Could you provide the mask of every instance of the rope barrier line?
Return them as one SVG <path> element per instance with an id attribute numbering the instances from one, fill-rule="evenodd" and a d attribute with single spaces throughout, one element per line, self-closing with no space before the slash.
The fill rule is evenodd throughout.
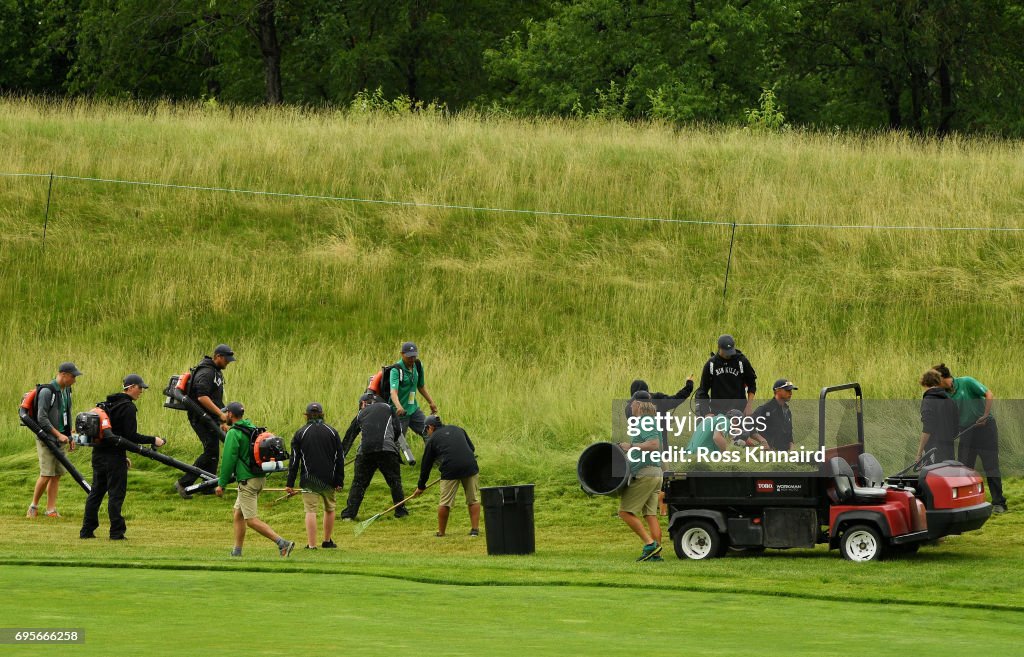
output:
<path id="1" fill-rule="evenodd" d="M 280 192 L 220 187 L 203 186 L 52 174 L 0 172 L 0 177 L 21 177 L 44 178 L 146 187 L 229 193 L 272 197 L 344 202 L 419 208 L 457 210 L 480 212 L 588 219 L 600 219 L 711 226 L 760 228 L 789 228 L 929 231 L 950 232 L 1024 232 L 1024 227 L 1002 226 L 990 227 L 832 224 L 746 222 L 674 219 L 674 218 L 603 214 L 473 206 L 469 205 L 422 202 Z"/>

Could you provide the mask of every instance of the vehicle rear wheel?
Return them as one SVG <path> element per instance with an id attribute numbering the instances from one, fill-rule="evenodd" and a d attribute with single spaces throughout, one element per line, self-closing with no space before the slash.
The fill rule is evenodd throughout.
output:
<path id="1" fill-rule="evenodd" d="M 718 531 L 709 523 L 702 521 L 692 521 L 683 525 L 673 536 L 673 541 L 675 552 L 678 558 L 685 559 L 699 560 L 721 556 L 724 548 L 722 538 Z"/>
<path id="2" fill-rule="evenodd" d="M 845 531 L 840 541 L 840 548 L 843 559 L 860 562 L 881 560 L 884 550 L 884 542 L 877 529 L 869 525 L 854 525 Z"/>

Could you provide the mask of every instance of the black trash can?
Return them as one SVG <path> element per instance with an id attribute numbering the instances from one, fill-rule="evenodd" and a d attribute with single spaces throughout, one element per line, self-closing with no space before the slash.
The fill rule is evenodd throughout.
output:
<path id="1" fill-rule="evenodd" d="M 534 514 L 533 510 L 534 494 L 534 484 L 524 485 L 480 488 L 485 520 L 487 551 L 488 555 L 531 554 L 535 551 Z"/>

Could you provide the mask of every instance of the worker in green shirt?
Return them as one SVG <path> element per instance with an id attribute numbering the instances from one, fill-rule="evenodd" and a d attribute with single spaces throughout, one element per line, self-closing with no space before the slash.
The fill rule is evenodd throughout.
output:
<path id="1" fill-rule="evenodd" d="M 973 377 L 953 377 L 948 367 L 941 363 L 933 367 L 942 377 L 942 386 L 958 407 L 960 438 L 957 460 L 973 469 L 980 456 L 992 500 L 993 512 L 998 514 L 1007 512 L 1007 500 L 1003 492 L 999 462 L 998 431 L 996 419 L 992 413 L 994 393 Z"/>
<path id="2" fill-rule="evenodd" d="M 438 408 L 426 387 L 422 364 L 419 360 L 417 346 L 412 342 L 403 342 L 401 349 L 401 359 L 390 369 L 390 402 L 398 418 L 403 436 L 409 427 L 421 437 L 425 437 L 426 425 L 426 417 L 417 402 L 416 393 L 419 392 L 427 402 L 433 415 L 438 415 Z"/>
<path id="3" fill-rule="evenodd" d="M 631 476 L 629 482 L 621 495 L 618 515 L 642 541 L 643 549 L 636 561 L 663 561 L 661 540 L 662 532 L 658 516 L 659 494 L 663 484 L 663 471 L 650 457 L 650 453 L 661 448 L 661 432 L 638 424 L 638 430 L 629 443 L 625 442 L 618 444 L 626 454 Z M 649 391 L 639 390 L 633 394 L 630 407 L 631 416 L 642 418 L 649 416 L 653 418 L 658 412 Z"/>
<path id="4" fill-rule="evenodd" d="M 239 401 L 229 403 L 222 411 L 231 427 L 225 437 L 223 455 L 215 494 L 219 497 L 223 497 L 224 489 L 234 475 L 238 486 L 233 518 L 234 536 L 234 546 L 230 556 L 241 556 L 247 526 L 275 543 L 282 557 L 289 557 L 296 543 L 284 539 L 258 517 L 257 500 L 264 487 L 265 476 L 262 471 L 254 472 L 253 467 L 241 454 L 251 452 L 252 438 L 256 428 L 249 420 L 243 419 L 245 408 Z"/>

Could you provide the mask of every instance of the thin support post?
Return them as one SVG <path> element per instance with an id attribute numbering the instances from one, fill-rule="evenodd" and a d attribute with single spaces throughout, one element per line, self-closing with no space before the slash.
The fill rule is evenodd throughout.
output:
<path id="1" fill-rule="evenodd" d="M 48 190 L 44 220 L 44 224 L 42 238 L 42 249 L 45 254 L 45 243 L 48 223 L 48 219 L 51 201 L 54 178 L 53 172 L 50 172 Z"/>
<path id="2" fill-rule="evenodd" d="M 732 225 L 730 243 L 727 264 L 725 272 L 723 289 L 722 306 L 723 320 L 727 296 L 728 283 L 731 267 L 731 262 L 735 239 L 736 229 L 737 225 L 734 221 Z"/>

